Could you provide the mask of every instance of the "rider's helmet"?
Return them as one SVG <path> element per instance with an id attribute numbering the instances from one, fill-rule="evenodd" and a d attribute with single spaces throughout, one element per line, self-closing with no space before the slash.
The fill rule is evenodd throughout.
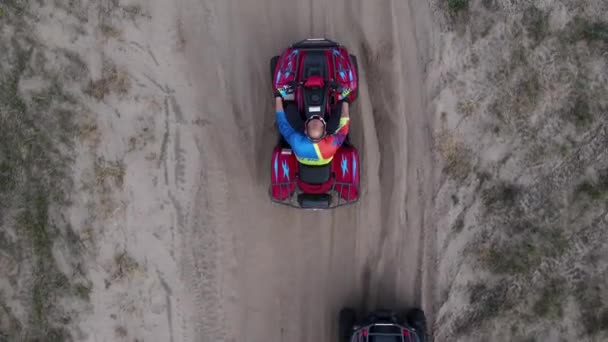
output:
<path id="1" fill-rule="evenodd" d="M 323 117 L 319 115 L 313 115 L 306 120 L 305 125 L 305 133 L 308 138 L 313 142 L 317 142 L 321 140 L 325 137 L 326 133 L 326 123 Z"/>

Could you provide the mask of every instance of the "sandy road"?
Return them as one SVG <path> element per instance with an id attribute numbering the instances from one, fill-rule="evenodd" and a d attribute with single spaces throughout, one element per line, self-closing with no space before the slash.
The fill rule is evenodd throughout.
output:
<path id="1" fill-rule="evenodd" d="M 429 13 L 423 1 L 257 1 L 253 2 L 181 0 L 176 2 L 178 35 L 183 44 L 184 62 L 179 66 L 192 90 L 190 94 L 177 95 L 178 101 L 190 102 L 192 110 L 182 110 L 185 122 L 195 121 L 203 124 L 190 127 L 199 157 L 184 156 L 198 171 L 194 177 L 185 177 L 189 205 L 183 208 L 183 242 L 180 248 L 181 276 L 188 289 L 178 296 L 178 312 L 184 312 L 170 328 L 185 341 L 330 341 L 336 338 L 338 309 L 346 304 L 362 309 L 380 306 L 401 307 L 421 304 L 432 314 L 432 273 L 422 272 L 432 267 L 433 224 L 429 217 L 432 192 L 432 167 L 429 119 L 425 110 L 423 64 L 426 54 L 424 23 Z M 362 199 L 357 205 L 328 212 L 306 212 L 272 205 L 267 198 L 270 153 L 276 138 L 268 74 L 268 59 L 292 42 L 311 36 L 326 36 L 342 43 L 358 56 L 362 80 L 361 95 L 352 112 L 352 140 L 360 150 L 362 167 Z"/>

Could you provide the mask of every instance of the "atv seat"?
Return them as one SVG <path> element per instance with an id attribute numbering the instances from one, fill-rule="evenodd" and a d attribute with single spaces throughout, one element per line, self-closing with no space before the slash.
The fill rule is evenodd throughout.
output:
<path id="1" fill-rule="evenodd" d="M 325 183 L 330 180 L 331 174 L 331 163 L 324 165 L 317 166 L 307 165 L 299 163 L 299 178 L 304 182 L 310 184 L 321 184 Z"/>

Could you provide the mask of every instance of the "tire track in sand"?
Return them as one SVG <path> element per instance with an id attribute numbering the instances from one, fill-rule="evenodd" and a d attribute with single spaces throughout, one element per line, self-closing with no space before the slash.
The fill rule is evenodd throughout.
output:
<path id="1" fill-rule="evenodd" d="M 430 205 L 432 164 L 424 99 L 423 64 L 417 47 L 414 18 L 429 12 L 423 1 L 371 3 L 367 1 L 292 2 L 263 0 L 251 4 L 229 0 L 221 2 L 182 0 L 178 2 L 186 63 L 183 68 L 198 95 L 194 118 L 209 123 L 193 132 L 201 151 L 201 176 L 182 251 L 184 260 L 183 281 L 189 285 L 194 306 L 190 324 L 194 331 L 187 341 L 330 341 L 336 337 L 337 312 L 344 305 L 358 305 L 360 309 L 391 305 L 404 306 L 428 302 L 427 277 L 421 278 L 421 269 L 431 267 L 433 223 L 427 216 Z M 267 61 L 292 42 L 309 36 L 328 36 L 341 42 L 359 57 L 362 79 L 360 99 L 352 109 L 353 142 L 359 147 L 363 166 L 362 199 L 357 205 L 328 212 L 305 212 L 272 205 L 267 198 L 268 172 L 271 149 L 276 140 Z"/>

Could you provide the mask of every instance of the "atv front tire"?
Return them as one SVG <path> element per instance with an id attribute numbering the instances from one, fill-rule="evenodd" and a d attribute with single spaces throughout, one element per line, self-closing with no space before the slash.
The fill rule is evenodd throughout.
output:
<path id="1" fill-rule="evenodd" d="M 345 308 L 340 311 L 339 318 L 339 342 L 349 342 L 351 337 L 354 325 L 356 321 L 356 314 L 354 310 L 350 308 Z"/>
<path id="2" fill-rule="evenodd" d="M 424 342 L 427 340 L 427 326 L 426 317 L 423 310 L 418 308 L 414 308 L 409 310 L 406 315 L 406 319 L 409 325 L 415 329 L 420 337 L 421 341 Z"/>
<path id="3" fill-rule="evenodd" d="M 271 58 L 270 63 L 270 76 L 271 84 L 272 84 L 274 80 L 274 76 L 277 64 L 280 57 L 281 56 L 275 56 Z"/>
<path id="4" fill-rule="evenodd" d="M 357 75 L 357 89 L 359 86 L 359 64 L 357 61 L 357 56 L 353 55 L 350 55 L 350 59 L 355 67 L 355 72 Z"/>
<path id="5" fill-rule="evenodd" d="M 353 63 L 357 78 L 356 86 L 357 88 L 357 93 L 359 90 L 359 80 L 360 76 L 359 73 L 357 57 L 356 56 L 351 54 L 352 55 L 349 55 L 352 62 Z"/>

